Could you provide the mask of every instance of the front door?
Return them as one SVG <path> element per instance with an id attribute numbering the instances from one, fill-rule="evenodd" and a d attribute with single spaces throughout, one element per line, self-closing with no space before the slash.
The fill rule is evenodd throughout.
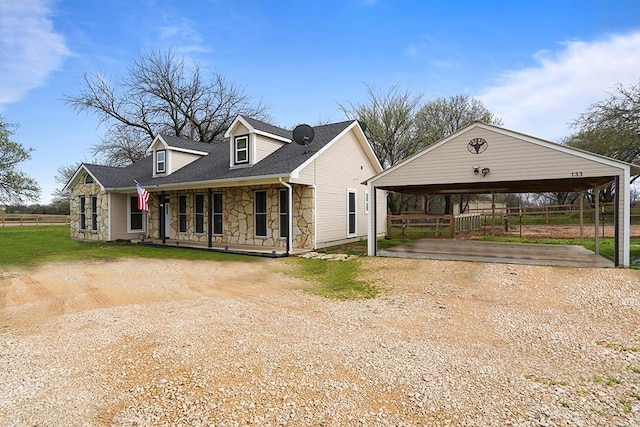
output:
<path id="1" fill-rule="evenodd" d="M 170 200 L 168 196 L 165 196 L 164 203 L 164 229 L 165 227 L 164 234 L 165 238 L 170 238 L 171 225 L 170 204 Z"/>

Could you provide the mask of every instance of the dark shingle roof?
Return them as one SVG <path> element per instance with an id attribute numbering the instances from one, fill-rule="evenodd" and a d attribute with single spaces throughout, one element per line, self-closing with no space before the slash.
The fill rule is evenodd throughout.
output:
<path id="1" fill-rule="evenodd" d="M 187 165 L 167 176 L 152 178 L 153 166 L 152 156 L 148 156 L 129 166 L 122 168 L 87 164 L 85 165 L 105 188 L 131 188 L 135 186 L 134 179 L 146 187 L 160 186 L 194 182 L 222 180 L 277 175 L 285 175 L 292 172 L 324 147 L 349 126 L 354 121 L 346 121 L 338 123 L 314 127 L 315 137 L 305 154 L 305 147 L 295 143 L 285 144 L 274 152 L 253 166 L 233 169 L 229 169 L 230 147 L 229 143 L 210 143 L 194 142 L 199 147 L 204 147 L 209 154 Z"/>
<path id="2" fill-rule="evenodd" d="M 246 116 L 240 116 L 245 120 L 251 125 L 254 129 L 269 133 L 286 138 L 292 140 L 292 131 L 284 129 Z"/>
<path id="3" fill-rule="evenodd" d="M 201 142 L 195 141 L 185 138 L 172 136 L 161 134 L 162 139 L 171 147 L 182 149 L 198 151 L 203 151 L 208 152 L 208 144 L 204 144 Z"/>

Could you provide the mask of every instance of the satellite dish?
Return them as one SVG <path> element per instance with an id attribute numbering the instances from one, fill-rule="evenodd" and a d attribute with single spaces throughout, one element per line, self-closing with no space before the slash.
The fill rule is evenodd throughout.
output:
<path id="1" fill-rule="evenodd" d="M 308 153 L 308 145 L 313 141 L 315 133 L 313 128 L 306 124 L 302 124 L 297 126 L 293 131 L 293 138 L 296 143 L 300 145 L 305 145 L 305 153 Z"/>

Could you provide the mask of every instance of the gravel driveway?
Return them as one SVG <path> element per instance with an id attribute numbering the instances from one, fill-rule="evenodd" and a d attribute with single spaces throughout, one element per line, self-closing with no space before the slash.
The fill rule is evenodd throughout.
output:
<path id="1" fill-rule="evenodd" d="M 337 302 L 303 292 L 309 284 L 285 275 L 291 260 L 265 260 L 249 263 L 130 260 L 96 263 L 53 264 L 34 269 L 0 271 L 0 424 L 5 425 L 336 425 L 640 425 L 640 271 L 616 269 L 585 269 L 419 260 L 370 258 L 362 260 L 362 278 L 378 285 L 382 294 L 374 300 Z"/>

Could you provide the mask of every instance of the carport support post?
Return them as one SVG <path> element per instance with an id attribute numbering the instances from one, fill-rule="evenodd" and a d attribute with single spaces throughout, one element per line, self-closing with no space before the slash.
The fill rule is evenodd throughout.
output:
<path id="1" fill-rule="evenodd" d="M 368 224 L 368 231 L 367 252 L 368 256 L 377 256 L 377 192 L 376 188 L 372 184 L 370 180 L 367 184 L 367 189 L 370 199 L 371 205 L 369 209 Z"/>
<path id="2" fill-rule="evenodd" d="M 600 186 L 595 188 L 595 201 L 594 224 L 594 233 L 595 251 L 596 255 L 600 255 L 599 239 L 599 235 L 598 231 L 599 227 L 599 200 Z"/>
<path id="3" fill-rule="evenodd" d="M 580 225 L 579 233 L 580 239 L 580 243 L 582 246 L 584 241 L 583 234 L 583 223 L 584 203 L 584 191 L 580 192 L 579 200 L 580 218 L 579 217 Z"/>
<path id="4" fill-rule="evenodd" d="M 491 221 L 492 227 L 492 231 L 491 236 L 494 237 L 495 237 L 495 192 L 492 192 L 492 203 L 491 207 L 492 211 L 491 217 L 492 215 L 492 223 Z"/>

